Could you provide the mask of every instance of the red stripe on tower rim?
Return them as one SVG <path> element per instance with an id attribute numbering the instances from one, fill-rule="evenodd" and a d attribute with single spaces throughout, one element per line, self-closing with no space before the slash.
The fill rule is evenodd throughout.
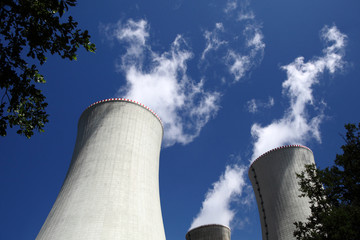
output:
<path id="1" fill-rule="evenodd" d="M 111 101 L 115 101 L 130 102 L 138 105 L 146 109 L 152 113 L 160 122 L 163 127 L 163 124 L 160 118 L 153 110 L 141 103 L 130 99 L 124 98 L 108 98 L 110 99 L 106 99 L 99 101 L 96 102 L 87 107 L 86 109 L 88 109 L 100 103 L 108 102 Z"/>
<path id="2" fill-rule="evenodd" d="M 303 148 L 309 150 L 311 152 L 313 151 L 309 148 L 305 146 L 301 145 L 283 145 L 285 146 L 281 146 L 270 150 L 264 153 L 258 157 L 251 163 L 250 168 L 251 168 L 254 163 L 259 159 L 270 153 L 281 149 L 290 148 Z"/>

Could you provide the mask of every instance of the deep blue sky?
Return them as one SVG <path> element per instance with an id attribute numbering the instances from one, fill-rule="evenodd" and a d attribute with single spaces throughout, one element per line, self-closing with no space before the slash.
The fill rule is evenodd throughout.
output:
<path id="1" fill-rule="evenodd" d="M 0 139 L 0 227 L 0 239 L 14 240 L 35 238 L 52 207 L 66 174 L 71 158 L 76 136 L 78 118 L 88 105 L 105 98 L 120 97 L 119 88 L 124 95 L 145 97 L 143 103 L 151 107 L 171 127 L 175 120 L 184 127 L 181 135 L 169 136 L 168 147 L 163 147 L 160 159 L 160 183 L 161 201 L 166 237 L 171 240 L 182 240 L 201 207 L 207 192 L 224 172 L 227 166 L 247 166 L 253 156 L 255 140 L 251 133 L 252 126 L 256 123 L 263 128 L 284 118 L 294 109 L 291 104 L 289 92 L 281 86 L 289 78 L 282 66 L 288 66 L 300 56 L 304 56 L 304 63 L 327 61 L 327 47 L 335 46 L 333 41 L 327 42 L 322 38 L 327 30 L 336 29 L 346 41 L 335 53 L 342 58 L 332 73 L 328 68 L 320 69 L 316 76 L 317 82 L 311 85 L 312 105 L 308 101 L 301 115 L 309 126 L 312 119 L 319 119 L 318 130 L 320 134 L 317 140 L 312 131 L 305 131 L 301 138 L 281 140 L 287 143 L 304 144 L 313 150 L 316 162 L 321 168 L 331 165 L 343 142 L 344 124 L 350 122 L 359 122 L 360 32 L 360 4 L 358 0 L 276 1 L 230 1 L 210 0 L 188 1 L 183 0 L 129 1 L 80 1 L 70 13 L 84 29 L 88 29 L 97 48 L 97 52 L 92 54 L 81 51 L 76 62 L 65 61 L 57 57 L 50 57 L 45 65 L 40 68 L 48 82 L 41 87 L 47 97 L 50 120 L 42 134 L 37 134 L 29 140 L 15 134 L 15 130 L 10 130 L 7 136 Z M 180 95 L 191 101 L 175 106 L 170 102 L 165 106 L 152 101 L 166 92 L 166 88 L 151 88 L 151 84 L 135 89 L 126 84 L 131 77 L 127 69 L 136 65 L 136 72 L 142 77 L 146 75 L 153 80 L 160 74 L 157 68 L 163 62 L 154 60 L 151 53 L 165 60 L 178 60 L 184 52 L 191 54 L 172 72 L 166 66 L 164 81 L 173 76 L 175 81 L 187 81 L 187 90 L 180 89 Z M 232 239 L 261 239 L 261 232 L 257 208 L 246 173 L 242 178 L 246 181 L 241 194 L 234 195 L 229 208 L 237 213 L 230 223 L 232 230 Z M 137 49 L 142 49 L 143 58 L 129 54 L 129 37 L 121 34 L 131 27 L 130 21 L 147 23 L 144 30 L 148 37 L 143 45 L 136 45 Z M 197 110 L 205 96 L 214 96 L 216 100 L 205 115 L 190 115 L 189 108 Z M 207 46 L 206 33 L 218 41 L 218 47 L 208 51 L 202 60 L 202 55 Z M 240 56 L 247 63 L 232 73 L 231 68 Z M 200 92 L 192 96 L 191 84 L 198 84 L 202 79 L 203 83 Z M 181 43 L 178 49 L 171 52 L 171 44 L 181 34 Z M 256 35 L 260 38 L 257 45 L 247 45 Z M 298 134 L 297 129 L 286 131 L 290 137 Z M 258 110 L 249 111 L 249 103 L 255 103 Z M 161 116 L 169 111 L 172 116 Z M 303 93 L 295 96 L 302 99 Z M 250 203 L 242 203 L 250 198 Z"/>

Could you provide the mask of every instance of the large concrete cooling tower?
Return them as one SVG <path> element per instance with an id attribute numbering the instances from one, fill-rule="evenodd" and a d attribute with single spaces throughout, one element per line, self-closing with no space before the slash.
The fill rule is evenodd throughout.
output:
<path id="1" fill-rule="evenodd" d="M 64 183 L 54 205 L 36 239 L 41 240 L 158 240 L 164 240 L 165 236 L 160 204 L 158 176 L 159 166 L 159 157 L 163 131 L 162 125 L 159 118 L 153 112 L 143 105 L 127 99 L 109 99 L 94 104 L 84 111 L 79 120 L 77 138 L 71 163 Z"/>
<path id="2" fill-rule="evenodd" d="M 307 198 L 302 198 L 298 197 L 300 194 L 298 182 L 296 174 L 304 170 L 304 165 L 314 163 L 314 159 L 312 151 L 306 147 L 298 145 L 286 146 L 274 149 L 264 154 L 254 161 L 250 167 L 249 172 L 249 176 L 255 193 L 261 222 L 262 234 L 263 240 L 289 240 L 294 239 L 293 234 L 295 229 L 294 222 L 299 221 L 305 221 L 310 214 L 310 206 Z"/>
<path id="3" fill-rule="evenodd" d="M 225 226 L 216 224 L 213 224 L 209 225 L 204 225 L 193 229 L 189 231 L 186 235 L 186 240 L 230 240 L 231 238 L 231 232 L 229 228 Z"/>

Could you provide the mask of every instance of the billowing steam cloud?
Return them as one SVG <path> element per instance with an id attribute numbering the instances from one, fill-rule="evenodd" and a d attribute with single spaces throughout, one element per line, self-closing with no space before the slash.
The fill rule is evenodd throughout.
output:
<path id="1" fill-rule="evenodd" d="M 204 80 L 197 82 L 193 81 L 187 74 L 187 67 L 186 62 L 192 57 L 192 53 L 187 48 L 186 43 L 182 36 L 178 35 L 172 44 L 169 51 L 159 54 L 153 51 L 147 42 L 149 35 L 149 27 L 147 21 L 143 20 L 135 21 L 130 19 L 125 23 L 119 22 L 111 31 L 112 37 L 114 37 L 119 41 L 127 44 L 127 51 L 122 57 L 119 69 L 125 73 L 126 81 L 126 86 L 120 89 L 118 94 L 127 98 L 134 99 L 145 104 L 158 113 L 162 120 L 165 128 L 163 141 L 165 146 L 170 146 L 178 142 L 184 144 L 191 142 L 194 138 L 198 136 L 202 128 L 217 111 L 220 94 L 216 92 L 208 92 L 204 90 Z"/>
<path id="2" fill-rule="evenodd" d="M 344 63 L 343 58 L 346 36 L 343 34 L 334 26 L 330 28 L 326 26 L 321 30 L 321 36 L 324 41 L 330 45 L 323 50 L 323 56 L 314 58 L 314 59 L 305 63 L 303 57 L 296 58 L 294 62 L 282 67 L 287 73 L 287 80 L 283 82 L 283 91 L 290 99 L 290 107 L 285 112 L 284 116 L 280 120 L 276 120 L 266 127 L 262 127 L 258 124 L 253 125 L 251 131 L 252 135 L 256 140 L 254 144 L 252 159 L 273 148 L 281 145 L 303 143 L 313 137 L 320 142 L 320 136 L 319 125 L 323 117 L 322 111 L 315 117 L 309 117 L 306 111 L 308 105 L 315 106 L 315 101 L 312 92 L 312 88 L 314 84 L 318 83 L 320 75 L 327 69 L 331 74 L 343 67 Z M 244 196 L 244 188 L 246 185 L 244 179 L 245 167 L 232 166 L 227 166 L 224 174 L 220 177 L 219 181 L 213 184 L 213 188 L 207 193 L 200 212 L 191 225 L 191 229 L 203 224 L 211 224 L 216 223 L 229 226 L 236 212 L 230 208 L 232 202 L 237 201 L 241 196 L 242 202 L 247 201 L 250 196 Z M 273 105 L 273 99 L 269 98 L 269 104 Z"/>
<path id="3" fill-rule="evenodd" d="M 225 32 L 225 28 L 223 24 L 217 23 L 213 31 L 206 31 L 204 35 L 207 42 L 207 45 L 202 55 L 203 60 L 211 51 L 215 51 L 222 47 L 226 48 L 226 55 L 224 58 L 228 71 L 234 78 L 233 82 L 237 82 L 247 74 L 251 69 L 262 61 L 264 53 L 265 46 L 261 29 L 256 22 L 254 13 L 249 9 L 247 3 L 240 8 L 237 0 L 229 0 L 226 5 L 224 12 L 228 15 L 234 14 L 236 20 L 244 22 L 245 28 L 242 35 L 245 39 L 245 49 L 246 53 L 241 52 L 234 47 L 228 42 L 221 39 L 221 34 Z M 192 223 L 190 229 L 206 224 L 220 224 L 229 226 L 236 213 L 231 207 L 231 203 L 236 202 L 244 204 L 249 204 L 249 195 L 243 192 L 246 186 L 245 175 L 247 167 L 236 165 L 231 166 L 227 166 L 224 173 L 208 192 L 205 197 L 200 211 Z M 273 98 L 269 104 L 273 105 Z M 241 220 L 237 225 L 242 225 Z"/>
<path id="4" fill-rule="evenodd" d="M 229 226 L 230 222 L 233 218 L 235 214 L 233 210 L 230 210 L 230 203 L 237 199 L 241 196 L 243 188 L 245 185 L 244 176 L 246 171 L 246 167 L 242 166 L 235 165 L 233 166 L 227 166 L 224 174 L 220 177 L 219 181 L 213 184 L 213 188 L 206 194 L 206 198 L 202 204 L 202 207 L 199 214 L 194 220 L 191 225 L 191 229 L 202 225 L 215 223 L 224 225 Z"/>
<path id="5" fill-rule="evenodd" d="M 287 73 L 287 78 L 282 85 L 284 94 L 288 96 L 290 100 L 290 107 L 286 110 L 284 115 L 281 119 L 273 121 L 270 125 L 263 127 L 258 124 L 254 124 L 251 129 L 251 133 L 255 141 L 253 148 L 253 152 L 252 161 L 263 153 L 276 147 L 287 144 L 305 144 L 309 139 L 314 138 L 319 141 L 321 141 L 319 126 L 323 118 L 322 112 L 315 116 L 309 116 L 306 110 L 307 106 L 315 106 L 315 101 L 313 95 L 313 86 L 319 82 L 319 77 L 327 70 L 332 74 L 337 70 L 342 69 L 344 64 L 343 58 L 346 36 L 343 34 L 334 26 L 330 28 L 326 26 L 321 30 L 321 37 L 327 44 L 331 44 L 323 50 L 323 56 L 317 57 L 305 63 L 304 57 L 297 57 L 294 62 L 282 67 Z"/>
<path id="6" fill-rule="evenodd" d="M 136 21 L 131 19 L 125 22 L 119 22 L 115 25 L 102 26 L 109 38 L 117 40 L 125 46 L 126 50 L 117 66 L 119 71 L 125 74 L 126 84 L 118 92 L 119 96 L 137 100 L 148 106 L 158 113 L 164 124 L 164 146 L 170 146 L 176 143 L 187 144 L 199 135 L 201 130 L 206 124 L 218 112 L 221 92 L 206 90 L 204 86 L 207 79 L 214 77 L 211 73 L 202 77 L 200 81 L 196 81 L 189 76 L 187 70 L 187 62 L 192 59 L 193 54 L 189 49 L 185 40 L 181 35 L 177 36 L 171 45 L 169 50 L 160 54 L 152 50 L 149 40 L 149 24 L 143 19 Z M 205 31 L 204 36 L 206 44 L 199 61 L 205 62 L 208 54 L 222 47 L 227 49 L 224 54 L 225 66 L 236 81 L 243 77 L 255 63 L 255 59 L 260 55 L 261 61 L 265 45 L 263 43 L 260 28 L 256 27 L 252 22 L 248 22 L 243 33 L 246 43 L 247 54 L 241 54 L 230 46 L 228 42 L 221 39 L 221 34 L 226 33 L 222 23 L 216 23 L 214 31 Z"/>

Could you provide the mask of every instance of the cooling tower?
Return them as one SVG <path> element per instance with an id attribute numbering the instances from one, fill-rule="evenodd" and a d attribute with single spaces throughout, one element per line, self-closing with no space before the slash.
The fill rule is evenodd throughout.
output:
<path id="1" fill-rule="evenodd" d="M 160 150 L 163 133 L 162 125 L 159 118 L 148 108 L 136 102 L 126 99 L 108 99 L 94 104 L 84 111 L 79 119 L 77 138 L 71 163 L 64 182 L 56 201 L 38 235 L 36 240 L 145 240 L 164 240 L 165 236 L 160 204 L 158 176 Z"/>
<path id="2" fill-rule="evenodd" d="M 189 231 L 186 235 L 186 240 L 230 240 L 231 238 L 231 232 L 229 228 L 222 225 L 212 224 L 210 225 L 206 225 L 195 228 Z"/>
<path id="3" fill-rule="evenodd" d="M 262 234 L 263 240 L 289 240 L 294 239 L 293 234 L 295 227 L 294 222 L 299 221 L 305 221 L 310 214 L 310 206 L 308 202 L 308 198 L 299 198 L 300 193 L 298 182 L 296 175 L 305 169 L 303 165 L 315 163 L 312 151 L 306 147 L 298 145 L 292 145 L 277 148 L 265 153 L 253 162 L 249 170 L 249 175 L 255 194 L 261 222 Z"/>

